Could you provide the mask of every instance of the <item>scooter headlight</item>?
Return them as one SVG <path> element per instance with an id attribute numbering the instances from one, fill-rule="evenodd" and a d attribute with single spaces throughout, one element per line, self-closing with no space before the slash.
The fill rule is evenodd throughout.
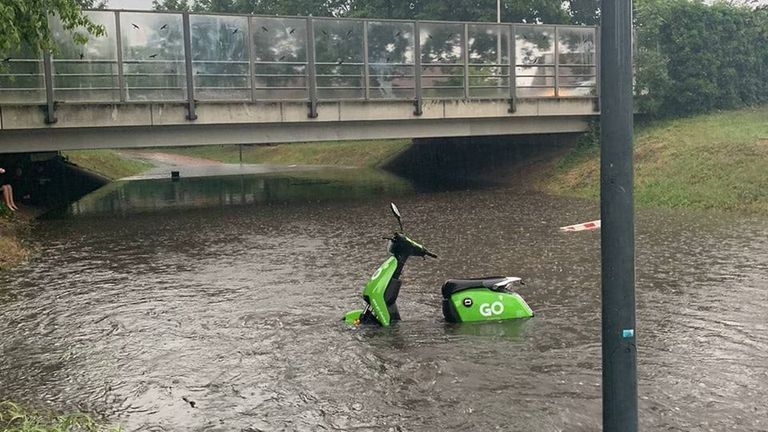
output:
<path id="1" fill-rule="evenodd" d="M 389 240 L 387 249 L 390 254 L 394 254 L 394 242 L 391 240 Z"/>

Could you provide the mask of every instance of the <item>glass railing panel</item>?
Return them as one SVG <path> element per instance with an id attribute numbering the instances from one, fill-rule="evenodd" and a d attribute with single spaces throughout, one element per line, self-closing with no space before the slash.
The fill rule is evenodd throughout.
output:
<path id="1" fill-rule="evenodd" d="M 585 96 L 592 97 L 597 94 L 597 75 L 596 28 L 590 27 L 515 24 L 515 45 L 512 59 L 509 51 L 510 25 L 442 22 L 420 22 L 419 47 L 415 46 L 415 23 L 400 21 L 364 21 L 352 19 L 312 18 L 315 64 L 309 67 L 307 18 L 258 17 L 190 14 L 192 78 L 197 100 L 310 100 L 310 74 L 314 69 L 318 100 L 363 99 L 413 99 L 416 95 L 416 60 L 419 55 L 422 93 L 423 98 L 508 98 L 512 83 L 519 97 Z M 121 29 L 116 28 L 115 12 L 110 11 L 88 11 L 91 20 L 105 27 L 106 35 L 91 38 L 85 46 L 76 44 L 55 18 L 50 22 L 57 45 L 53 61 L 54 100 L 81 102 L 114 102 L 121 100 L 118 71 L 118 30 L 122 38 L 124 96 L 128 101 L 179 102 L 186 100 L 186 71 L 182 14 L 173 13 L 120 12 Z M 0 71 L 0 103 L 21 103 L 38 104 L 45 101 L 43 67 L 40 58 L 26 52 L 9 55 Z M 515 82 L 510 83 L 513 66 Z"/>
<path id="2" fill-rule="evenodd" d="M 295 18 L 281 18 L 253 17 L 251 23 L 253 43 L 254 92 L 257 100 L 261 99 L 270 100 L 309 100 L 307 53 L 307 19 Z"/>
<path id="3" fill-rule="evenodd" d="M 407 22 L 370 21 L 368 25 L 368 55 L 370 98 L 375 99 L 411 99 L 415 97 L 414 36 L 414 24 Z"/>
<path id="4" fill-rule="evenodd" d="M 371 99 L 413 99 L 415 96 L 415 67 L 411 64 L 402 64 L 398 65 L 390 64 L 371 64 L 369 67 L 370 95 Z"/>
<path id="5" fill-rule="evenodd" d="M 508 99 L 510 96 L 510 87 L 509 66 L 475 65 L 469 65 L 469 96 L 472 98 L 497 98 Z"/>
<path id="6" fill-rule="evenodd" d="M 51 18 L 50 23 L 53 37 L 56 42 L 56 51 L 53 55 L 53 68 L 54 99 L 58 101 L 75 102 L 114 102 L 120 100 L 120 95 L 117 60 L 117 32 L 114 12 L 100 11 L 89 11 L 84 13 L 96 24 L 104 27 L 106 33 L 100 37 L 89 35 L 84 28 L 77 28 L 71 31 L 65 30 L 58 18 Z M 85 44 L 74 43 L 73 33 L 87 34 L 88 40 Z"/>
<path id="7" fill-rule="evenodd" d="M 195 98 L 201 100 L 251 100 L 251 85 L 248 46 L 248 21 L 247 17 L 231 16 L 213 16 L 191 15 L 190 20 L 193 79 L 195 90 Z"/>
<path id="8" fill-rule="evenodd" d="M 430 65 L 422 67 L 422 82 L 423 94 L 425 98 L 462 98 L 464 94 L 464 70 L 463 65 L 450 66 Z"/>
<path id="9" fill-rule="evenodd" d="M 181 14 L 124 12 L 121 16 L 121 28 L 126 98 L 130 101 L 183 101 L 187 97 L 185 59 L 182 18 Z"/>
<path id="10" fill-rule="evenodd" d="M 515 63 L 517 67 L 516 81 L 517 97 L 550 97 L 555 96 L 555 31 L 553 26 L 540 26 L 517 26 L 515 33 Z"/>
<path id="11" fill-rule="evenodd" d="M 318 99 L 334 100 L 341 99 L 361 99 L 365 97 L 364 76 L 363 21 L 353 20 L 314 19 L 315 52 Z"/>
<path id="12" fill-rule="evenodd" d="M 581 27 L 558 27 L 558 48 L 559 70 L 558 83 L 560 96 L 596 96 L 596 47 L 595 42 L 596 32 L 595 28 Z"/>
<path id="13" fill-rule="evenodd" d="M 463 25 L 455 23 L 441 23 L 429 22 L 420 24 L 420 48 L 423 97 L 428 98 L 460 98 L 464 96 L 463 42 Z"/>
<path id="14" fill-rule="evenodd" d="M 31 49 L 25 48 L 11 53 L 5 58 L 0 60 L 0 104 L 40 104 L 46 101 L 43 67 L 41 56 L 34 54 Z"/>
<path id="15" fill-rule="evenodd" d="M 469 93 L 471 98 L 508 98 L 510 93 L 509 84 L 509 36 L 510 28 L 506 26 L 478 24 L 470 24 L 468 28 Z"/>

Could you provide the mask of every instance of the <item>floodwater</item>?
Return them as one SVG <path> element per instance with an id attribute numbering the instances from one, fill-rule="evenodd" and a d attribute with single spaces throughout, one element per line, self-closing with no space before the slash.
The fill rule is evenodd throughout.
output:
<path id="1" fill-rule="evenodd" d="M 600 352 L 599 232 L 561 234 L 556 227 L 597 218 L 596 203 L 531 194 L 500 187 L 430 191 L 384 175 L 244 176 L 118 183 L 84 198 L 59 219 L 42 221 L 38 226 L 39 257 L 23 268 L 0 274 L 0 397 L 67 410 L 80 409 L 101 414 L 128 430 L 171 431 L 595 431 L 601 427 Z M 637 275 L 640 419 L 643 430 L 682 431 L 768 431 L 768 219 L 717 213 L 642 210 L 637 216 Z M 404 321 L 391 328 L 348 329 L 339 320 L 345 311 L 360 307 L 360 288 L 387 254 L 382 237 L 396 228 L 387 205 L 392 199 L 401 207 L 407 232 L 439 255 L 439 260 L 412 259 L 405 267 L 399 305 Z M 520 292 L 538 314 L 530 320 L 455 326 L 442 322 L 439 287 L 446 278 L 511 274 L 528 280 Z"/>

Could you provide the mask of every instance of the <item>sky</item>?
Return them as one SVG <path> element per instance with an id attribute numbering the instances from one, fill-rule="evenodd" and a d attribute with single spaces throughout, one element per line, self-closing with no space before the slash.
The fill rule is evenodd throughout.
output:
<path id="1" fill-rule="evenodd" d="M 137 9 L 135 10 L 151 9 L 152 4 L 152 0 L 108 0 L 108 8 L 113 9 Z"/>

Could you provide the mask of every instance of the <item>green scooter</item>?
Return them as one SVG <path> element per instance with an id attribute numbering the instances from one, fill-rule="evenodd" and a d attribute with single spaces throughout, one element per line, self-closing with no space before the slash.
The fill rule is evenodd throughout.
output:
<path id="1" fill-rule="evenodd" d="M 523 282 L 517 277 L 487 277 L 472 279 L 448 279 L 442 287 L 442 307 L 444 316 L 447 321 L 456 323 L 501 320 L 533 317 L 532 310 L 519 294 L 512 290 L 513 286 Z M 390 256 L 374 273 L 363 289 L 362 296 L 365 302 L 365 308 L 348 312 L 343 318 L 346 323 L 353 326 L 371 324 L 386 327 L 401 319 L 396 303 L 401 286 L 400 276 L 407 259 L 414 256 L 437 258 L 435 254 L 404 234 L 401 215 L 396 205 L 391 202 L 391 209 L 398 222 L 400 230 L 391 237 L 384 237 L 388 242 L 388 251 Z"/>

